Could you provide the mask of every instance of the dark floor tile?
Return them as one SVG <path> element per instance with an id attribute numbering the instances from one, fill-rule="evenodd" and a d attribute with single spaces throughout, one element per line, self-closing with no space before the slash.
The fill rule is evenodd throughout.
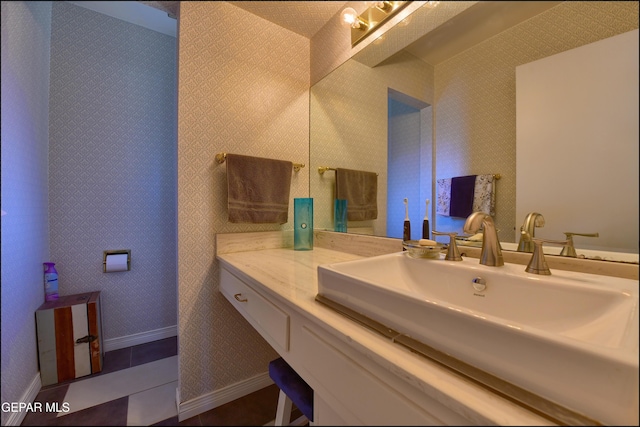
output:
<path id="1" fill-rule="evenodd" d="M 274 419 L 276 413 L 279 389 L 275 384 L 269 386 L 207 412 L 200 414 L 200 419 L 203 425 L 231 426 L 235 425 L 256 426 L 261 426 Z"/>
<path id="2" fill-rule="evenodd" d="M 177 425 L 181 426 L 204 426 L 204 425 L 201 420 L 199 414 L 198 416 L 192 417 L 182 421 Z"/>
<path id="3" fill-rule="evenodd" d="M 131 347 L 131 366 L 137 366 L 142 364 L 152 362 L 164 358 L 175 356 L 177 355 L 177 336 L 167 338 Z"/>
<path id="4" fill-rule="evenodd" d="M 44 425 L 67 426 L 127 426 L 128 397 L 123 397 L 97 406 L 89 408 L 60 417 L 53 423 L 44 424 Z"/>
<path id="5" fill-rule="evenodd" d="M 202 427 L 199 416 L 192 417 L 181 422 L 178 421 L 178 417 L 176 416 L 152 425 L 155 426 L 193 426 Z"/>
<path id="6" fill-rule="evenodd" d="M 39 392 L 34 401 L 34 408 L 36 404 L 42 409 L 32 412 L 28 412 L 21 424 L 23 426 L 31 426 L 50 425 L 49 422 L 55 421 L 58 412 L 47 411 L 47 404 L 57 403 L 62 410 L 62 404 L 68 388 L 69 384 L 60 385 L 56 384 L 43 389 Z"/>
<path id="7" fill-rule="evenodd" d="M 105 353 L 103 357 L 103 365 L 102 370 L 99 374 L 105 374 L 115 372 L 119 370 L 126 369 L 131 367 L 131 351 L 132 353 L 131 347 L 124 348 L 110 351 Z"/>

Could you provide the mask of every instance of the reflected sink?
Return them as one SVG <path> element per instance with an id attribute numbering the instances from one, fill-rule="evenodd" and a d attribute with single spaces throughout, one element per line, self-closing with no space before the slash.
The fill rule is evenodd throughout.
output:
<path id="1" fill-rule="evenodd" d="M 357 260 L 318 266 L 318 294 L 383 324 L 422 343 L 548 400 L 604 424 L 638 425 L 638 281 L 555 269 L 550 277 L 526 273 L 525 266 L 507 263 L 501 267 L 480 266 L 478 259 L 466 258 L 458 262 L 410 258 L 405 251 Z"/>

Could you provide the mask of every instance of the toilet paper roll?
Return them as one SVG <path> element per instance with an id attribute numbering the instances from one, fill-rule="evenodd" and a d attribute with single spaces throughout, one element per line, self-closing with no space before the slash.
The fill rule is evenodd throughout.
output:
<path id="1" fill-rule="evenodd" d="M 127 261 L 128 255 L 126 254 L 109 254 L 106 258 L 106 272 L 112 272 L 127 271 L 128 269 Z"/>

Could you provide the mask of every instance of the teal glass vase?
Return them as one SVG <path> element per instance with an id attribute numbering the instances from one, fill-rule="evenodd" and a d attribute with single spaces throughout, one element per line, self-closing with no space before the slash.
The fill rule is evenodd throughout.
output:
<path id="1" fill-rule="evenodd" d="M 294 250 L 313 250 L 313 198 L 294 198 Z"/>
<path id="2" fill-rule="evenodd" d="M 335 199 L 334 204 L 334 231 L 339 232 L 347 232 L 347 199 Z"/>

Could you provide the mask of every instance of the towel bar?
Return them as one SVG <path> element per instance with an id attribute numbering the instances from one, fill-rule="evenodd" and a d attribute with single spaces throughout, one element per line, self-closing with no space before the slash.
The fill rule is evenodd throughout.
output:
<path id="1" fill-rule="evenodd" d="M 320 166 L 318 167 L 318 171 L 322 176 L 327 170 L 331 170 L 335 171 L 337 169 L 326 166 Z"/>
<path id="2" fill-rule="evenodd" d="M 318 168 L 318 172 L 322 175 L 328 170 L 336 171 L 335 170 L 337 169 L 327 166 L 319 166 Z M 501 175 L 499 174 L 494 174 L 493 176 L 495 180 L 497 180 L 501 179 Z"/>
<path id="3" fill-rule="evenodd" d="M 318 168 L 318 172 L 322 175 L 328 170 L 336 171 L 336 168 L 334 168 L 326 166 L 319 166 Z M 378 175 L 377 172 L 376 175 Z"/>
<path id="4" fill-rule="evenodd" d="M 227 153 L 224 152 L 216 154 L 215 158 L 218 164 L 220 164 L 224 163 L 226 159 Z M 293 168 L 295 172 L 298 172 L 301 168 L 305 167 L 305 164 L 297 163 L 293 163 Z"/>

